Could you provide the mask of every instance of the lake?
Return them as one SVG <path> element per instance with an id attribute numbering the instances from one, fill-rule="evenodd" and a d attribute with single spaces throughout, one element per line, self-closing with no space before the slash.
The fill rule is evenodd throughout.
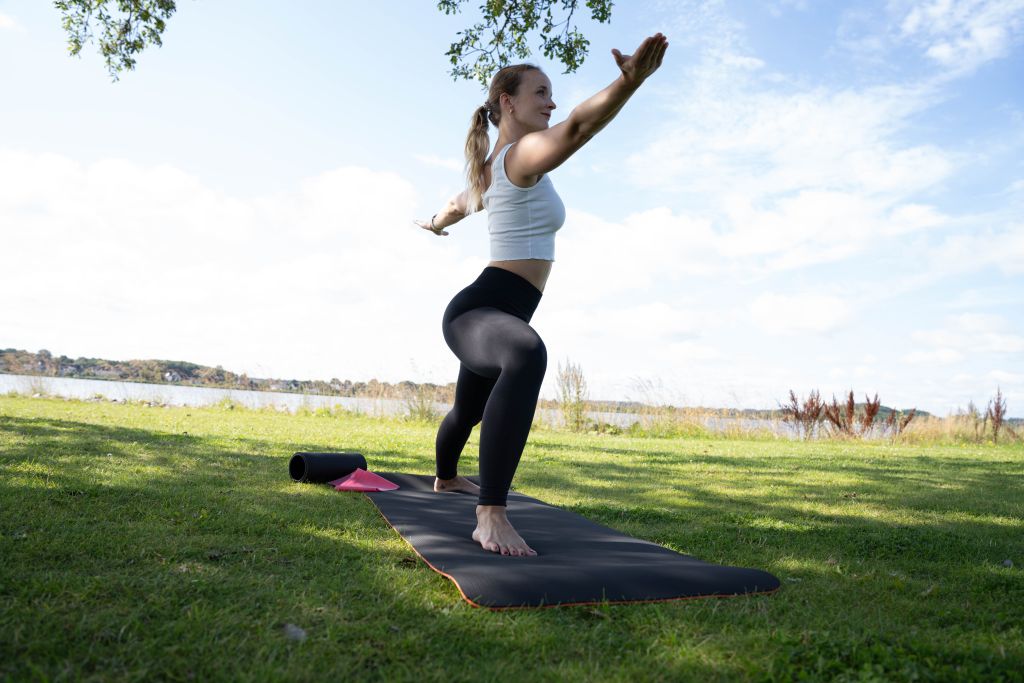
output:
<path id="1" fill-rule="evenodd" d="M 116 401 L 143 401 L 176 406 L 201 406 L 215 404 L 227 399 L 251 408 L 272 408 L 293 413 L 300 409 L 340 408 L 361 414 L 376 416 L 399 416 L 409 413 L 409 402 L 399 399 L 382 399 L 317 395 L 130 382 L 107 380 L 0 374 L 0 395 L 12 392 L 27 395 L 38 393 L 66 398 L 89 399 L 97 396 Z M 795 438 L 793 426 L 787 423 L 763 419 L 705 416 L 701 420 L 706 428 L 713 431 L 741 428 L 745 430 L 767 429 L 780 436 Z M 590 419 L 624 428 L 643 420 L 639 414 L 596 411 L 586 411 Z M 543 422 L 562 427 L 564 420 L 560 410 L 539 408 L 537 412 Z M 433 402 L 433 408 L 442 416 L 453 407 L 449 403 Z"/>

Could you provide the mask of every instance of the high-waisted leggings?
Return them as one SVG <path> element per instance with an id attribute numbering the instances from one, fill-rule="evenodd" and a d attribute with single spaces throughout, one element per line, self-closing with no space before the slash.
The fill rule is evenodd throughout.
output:
<path id="1" fill-rule="evenodd" d="M 440 425 L 436 440 L 436 477 L 450 480 L 457 475 L 457 463 L 473 427 L 482 422 L 479 451 L 480 505 L 505 506 L 508 492 L 531 427 L 547 362 L 546 346 L 529 323 L 543 293 L 521 276 L 504 269 L 487 266 L 475 281 L 456 295 L 445 310 L 442 325 L 445 341 L 461 362 L 453 406 Z"/>

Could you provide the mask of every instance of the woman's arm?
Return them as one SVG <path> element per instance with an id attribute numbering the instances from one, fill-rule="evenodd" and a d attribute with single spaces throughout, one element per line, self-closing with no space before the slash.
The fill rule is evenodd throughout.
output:
<path id="1" fill-rule="evenodd" d="M 647 78 L 658 69 L 668 45 L 666 37 L 659 33 L 644 40 L 634 55 L 623 56 L 616 48 L 611 51 L 622 73 L 611 85 L 574 108 L 567 119 L 559 124 L 524 135 L 506 156 L 506 167 L 512 167 L 519 176 L 532 176 L 548 173 L 557 168 L 586 144 L 612 120 Z"/>
<path id="2" fill-rule="evenodd" d="M 443 209 L 433 216 L 432 220 L 425 221 L 413 220 L 416 224 L 423 228 L 431 231 L 438 235 L 449 235 L 443 229 L 463 219 L 466 215 L 466 206 L 468 189 L 450 199 Z"/>
<path id="3" fill-rule="evenodd" d="M 463 219 L 466 215 L 467 196 L 468 190 L 464 191 L 450 199 L 443 210 L 437 213 L 434 219 L 434 226 L 438 228 L 443 228 L 451 225 Z"/>

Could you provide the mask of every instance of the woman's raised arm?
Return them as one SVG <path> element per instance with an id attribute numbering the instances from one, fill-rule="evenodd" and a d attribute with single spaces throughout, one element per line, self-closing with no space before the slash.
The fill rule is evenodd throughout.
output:
<path id="1" fill-rule="evenodd" d="M 659 68 L 668 44 L 664 36 L 660 33 L 645 39 L 634 55 L 623 56 L 616 48 L 611 51 L 621 71 L 620 76 L 609 86 L 577 106 L 565 121 L 549 128 L 524 135 L 509 152 L 505 163 L 521 176 L 535 176 L 553 171 L 579 150 L 614 118 L 628 100 L 651 74 Z"/>

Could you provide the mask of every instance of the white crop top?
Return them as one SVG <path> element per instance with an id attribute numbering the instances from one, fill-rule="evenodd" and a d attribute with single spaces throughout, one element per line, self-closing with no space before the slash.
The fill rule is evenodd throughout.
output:
<path id="1" fill-rule="evenodd" d="M 504 166 L 505 155 L 513 143 L 509 143 L 499 152 L 492 165 L 492 183 L 483 196 L 483 206 L 488 210 L 488 228 L 490 235 L 490 254 L 492 260 L 507 260 L 540 259 L 554 261 L 554 235 L 564 224 L 566 214 L 564 204 L 555 190 L 548 174 L 544 174 L 536 185 L 526 188 L 514 185 L 507 177 Z"/>

